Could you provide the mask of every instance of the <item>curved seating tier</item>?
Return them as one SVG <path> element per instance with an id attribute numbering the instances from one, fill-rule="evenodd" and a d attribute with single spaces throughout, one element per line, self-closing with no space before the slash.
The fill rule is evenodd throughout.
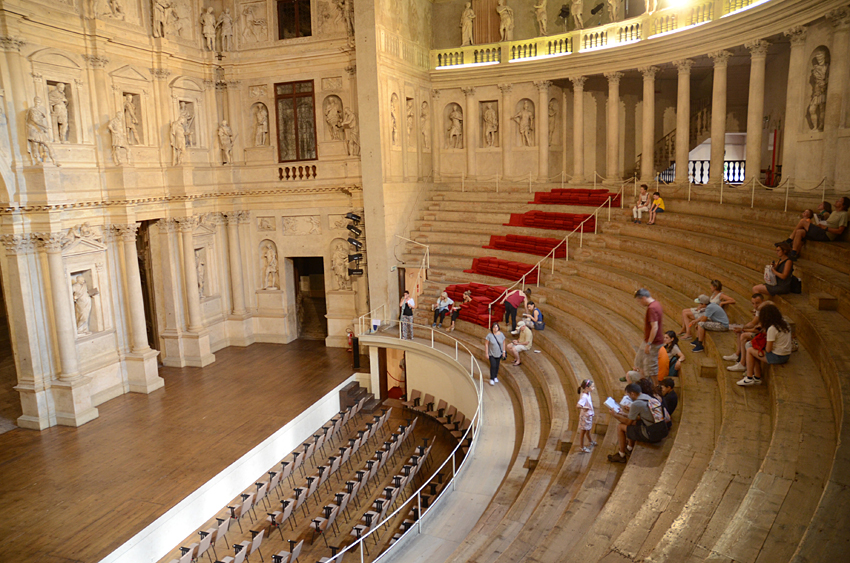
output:
<path id="1" fill-rule="evenodd" d="M 571 561 L 641 559 L 663 561 L 701 558 L 747 561 L 823 560 L 839 553 L 850 535 L 846 527 L 829 524 L 848 515 L 847 443 L 843 411 L 850 383 L 846 339 L 850 332 L 850 289 L 846 243 L 809 243 L 795 267 L 803 282 L 805 294 L 775 297 L 784 314 L 794 321 L 801 348 L 787 365 L 772 368 L 761 388 L 739 388 L 720 357 L 735 348 L 732 333 L 708 333 L 705 355 L 687 354 L 677 430 L 661 448 L 639 448 L 619 479 L 609 476 L 605 493 L 593 496 L 592 483 L 605 483 L 602 472 L 593 473 L 596 462 L 610 470 L 611 466 L 594 453 L 583 477 L 570 466 L 578 461 L 570 450 L 538 506 L 503 510 L 502 514 L 528 514 L 528 520 L 486 524 L 453 555 L 453 560 L 500 560 Z M 654 227 L 630 224 L 626 211 L 614 210 L 611 224 L 600 218 L 599 236 L 585 234 L 583 249 L 571 242 L 570 261 L 546 262 L 533 296 L 546 314 L 547 330 L 535 335 L 535 345 L 545 353 L 539 355 L 575 378 L 574 363 L 579 358 L 591 372 L 609 370 L 599 391 L 617 396 L 616 372 L 629 365 L 642 323 L 642 310 L 630 296 L 636 287 L 648 287 L 666 308 L 666 322 L 678 328 L 678 311 L 691 305 L 694 294 L 706 292 L 708 279 L 719 278 L 738 304 L 729 310 L 732 322 L 748 321 L 751 286 L 760 282 L 762 266 L 775 257 L 771 243 L 786 238 L 802 209 L 817 206 L 807 198 L 789 198 L 789 213 L 782 213 L 783 197 L 766 197 L 762 207 L 750 208 L 749 193 L 727 192 L 721 207 L 709 191 L 694 192 L 689 203 L 684 189 L 663 194 L 669 208 Z M 446 282 L 499 283 L 495 278 L 462 272 L 471 259 L 481 256 L 491 236 L 547 236 L 538 229 L 498 225 L 496 214 L 527 211 L 520 194 L 464 193 L 435 188 L 412 237 L 430 246 L 432 268 L 423 303 Z M 491 217 L 486 223 L 476 223 L 474 217 L 442 211 L 476 200 L 476 215 Z M 809 294 L 816 292 L 837 298 L 839 311 L 819 310 Z M 522 261 L 526 249 L 516 246 L 489 252 L 505 260 Z M 640 463 L 644 455 L 657 455 L 650 464 Z M 490 535 L 497 530 L 508 535 L 498 541 Z M 458 323 L 458 331 L 472 328 L 465 323 Z M 559 206 L 534 206 L 549 211 Z M 483 327 L 472 332 L 483 337 Z"/>

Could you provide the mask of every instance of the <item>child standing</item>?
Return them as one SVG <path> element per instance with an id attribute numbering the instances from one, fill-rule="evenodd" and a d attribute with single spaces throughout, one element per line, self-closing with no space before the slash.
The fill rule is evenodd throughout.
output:
<path id="1" fill-rule="evenodd" d="M 661 213 L 665 212 L 665 205 L 662 198 L 661 199 L 660 193 L 656 191 L 652 195 L 652 203 L 649 210 L 649 219 L 648 224 L 651 225 L 655 223 L 657 213 Z"/>
<path id="2" fill-rule="evenodd" d="M 578 428 L 580 439 L 581 453 L 590 453 L 590 448 L 585 446 L 585 437 L 586 435 L 590 446 L 597 446 L 596 442 L 592 440 L 591 434 L 594 411 L 591 394 L 594 387 L 592 380 L 586 379 L 582 381 L 581 385 L 578 389 L 580 396 L 577 406 L 579 410 L 579 419 Z"/>

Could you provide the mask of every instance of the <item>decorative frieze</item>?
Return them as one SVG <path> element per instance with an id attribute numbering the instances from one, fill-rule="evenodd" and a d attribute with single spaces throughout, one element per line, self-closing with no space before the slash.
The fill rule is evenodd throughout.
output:
<path id="1" fill-rule="evenodd" d="M 0 237 L 5 248 L 7 255 L 22 255 L 31 253 L 34 249 L 35 241 L 34 236 L 29 233 L 24 233 L 22 234 L 5 234 Z"/>
<path id="2" fill-rule="evenodd" d="M 13 51 L 20 52 L 21 48 L 26 45 L 26 41 L 21 38 L 10 36 L 0 36 L 0 49 L 7 51 Z"/>
<path id="3" fill-rule="evenodd" d="M 155 79 L 162 80 L 167 80 L 171 73 L 170 69 L 157 68 L 151 68 L 151 72 Z"/>
<path id="4" fill-rule="evenodd" d="M 91 68 L 104 68 L 109 62 L 109 58 L 104 56 L 96 55 L 83 55 L 83 57 Z"/>

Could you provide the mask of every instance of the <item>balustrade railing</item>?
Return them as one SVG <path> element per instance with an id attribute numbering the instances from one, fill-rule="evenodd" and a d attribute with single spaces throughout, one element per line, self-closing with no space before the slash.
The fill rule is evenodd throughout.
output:
<path id="1" fill-rule="evenodd" d="M 436 49 L 431 51 L 431 67 L 439 70 L 480 65 L 488 65 L 528 61 L 540 58 L 568 55 L 575 52 L 615 47 L 645 40 L 661 35 L 678 32 L 771 0 L 724 0 L 720 13 L 716 13 L 714 0 L 698 0 L 694 3 L 666 8 L 625 20 L 555 35 L 505 42 L 476 45 L 447 49 Z"/>

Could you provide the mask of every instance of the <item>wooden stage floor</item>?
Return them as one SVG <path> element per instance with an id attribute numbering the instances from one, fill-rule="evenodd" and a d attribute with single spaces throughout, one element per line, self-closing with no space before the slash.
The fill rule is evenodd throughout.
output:
<path id="1" fill-rule="evenodd" d="M 0 436 L 0 561 L 55 563 L 97 563 L 181 500 L 353 374 L 350 354 L 343 349 L 326 348 L 322 341 L 299 340 L 287 345 L 255 344 L 245 348 L 229 347 L 216 353 L 216 362 L 205 368 L 160 368 L 166 386 L 150 395 L 126 394 L 99 406 L 99 418 L 79 428 L 54 427 L 41 432 L 16 428 Z"/>

